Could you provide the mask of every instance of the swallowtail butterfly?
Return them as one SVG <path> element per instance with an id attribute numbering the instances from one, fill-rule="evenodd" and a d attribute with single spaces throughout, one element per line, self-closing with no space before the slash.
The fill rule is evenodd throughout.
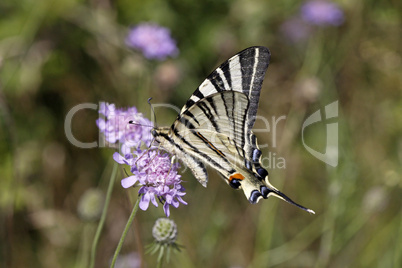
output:
<path id="1" fill-rule="evenodd" d="M 152 130 L 152 134 L 161 147 L 177 157 L 189 167 L 194 175 L 201 184 L 206 188 L 208 179 L 206 165 L 211 167 L 217 171 L 229 185 L 235 189 L 242 189 L 250 203 L 257 203 L 260 199 L 275 196 L 288 202 L 314 215 L 314 211 L 297 204 L 274 187 L 268 180 L 268 171 L 261 166 L 261 152 L 258 146 L 256 137 L 252 132 L 258 107 L 261 87 L 270 59 L 270 51 L 264 46 L 246 48 L 222 64 L 206 78 L 204 82 L 199 86 L 181 110 L 177 118 L 171 127 L 157 127 Z"/>

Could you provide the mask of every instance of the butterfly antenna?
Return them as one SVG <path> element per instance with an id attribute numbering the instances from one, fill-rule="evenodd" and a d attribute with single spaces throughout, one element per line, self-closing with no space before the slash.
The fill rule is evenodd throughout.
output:
<path id="1" fill-rule="evenodd" d="M 154 120 L 155 124 L 153 125 L 157 126 L 156 118 L 156 114 L 153 107 L 151 103 L 152 97 L 151 97 L 147 100 L 149 101 L 147 101 L 151 108 L 154 118 Z"/>
<path id="2" fill-rule="evenodd" d="M 131 121 L 130 119 L 129 124 L 137 125 L 141 126 L 148 127 L 152 128 L 154 126 L 150 125 L 144 125 L 136 122 L 132 120 Z"/>

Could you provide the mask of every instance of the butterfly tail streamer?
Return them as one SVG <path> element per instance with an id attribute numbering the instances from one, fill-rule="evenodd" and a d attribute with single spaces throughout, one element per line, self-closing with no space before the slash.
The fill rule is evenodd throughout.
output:
<path id="1" fill-rule="evenodd" d="M 271 191 L 268 195 L 270 194 L 287 202 L 288 203 L 293 205 L 303 210 L 308 212 L 310 214 L 314 214 L 316 213 L 312 210 L 298 204 L 292 200 L 287 196 L 278 190 L 276 189 L 271 189 Z"/>

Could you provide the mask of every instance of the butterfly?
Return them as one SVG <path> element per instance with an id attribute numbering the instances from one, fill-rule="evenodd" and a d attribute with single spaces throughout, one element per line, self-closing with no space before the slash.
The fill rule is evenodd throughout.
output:
<path id="1" fill-rule="evenodd" d="M 206 188 L 208 180 L 206 165 L 215 169 L 233 189 L 242 189 L 249 202 L 254 204 L 263 198 L 266 199 L 270 196 L 275 196 L 308 212 L 314 214 L 313 210 L 304 207 L 294 202 L 288 197 L 273 186 L 268 179 L 268 173 L 261 163 L 261 157 L 262 153 L 258 146 L 257 139 L 252 130 L 254 125 L 258 107 L 261 88 L 264 77 L 270 61 L 270 52 L 268 48 L 260 46 L 255 46 L 243 50 L 223 63 L 207 77 L 204 81 L 195 91 L 181 110 L 171 127 L 157 127 L 152 130 L 152 135 L 162 148 L 178 158 L 189 167 L 196 179 Z"/>

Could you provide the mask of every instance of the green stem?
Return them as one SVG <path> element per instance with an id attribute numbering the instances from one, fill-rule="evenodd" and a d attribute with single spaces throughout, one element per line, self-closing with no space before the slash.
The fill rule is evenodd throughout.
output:
<path id="1" fill-rule="evenodd" d="M 132 223 L 138 210 L 139 206 L 139 202 L 141 198 L 142 195 L 139 195 L 135 205 L 127 222 L 124 230 L 114 254 L 111 265 L 109 266 L 112 268 L 114 267 L 118 256 L 124 242 L 125 238 Z"/>
<path id="2" fill-rule="evenodd" d="M 164 248 L 163 245 L 160 249 L 159 254 L 159 256 L 157 260 L 157 268 L 162 268 L 163 258 L 164 254 L 163 250 L 164 252 Z"/>
<path id="3" fill-rule="evenodd" d="M 102 229 L 104 225 L 111 197 L 112 191 L 114 186 L 115 178 L 116 177 L 118 164 L 116 163 L 115 163 L 113 168 L 112 175 L 111 175 L 108 187 L 105 201 L 100 221 L 99 222 L 95 235 L 92 245 L 91 254 L 90 266 L 88 267 L 92 268 L 96 265 L 95 264 L 96 251 L 100 236 Z"/>

